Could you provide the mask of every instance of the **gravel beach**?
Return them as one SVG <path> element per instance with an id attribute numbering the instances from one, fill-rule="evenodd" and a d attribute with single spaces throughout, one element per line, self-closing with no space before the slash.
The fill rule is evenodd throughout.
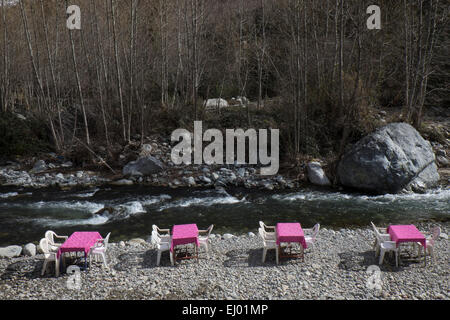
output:
<path id="1" fill-rule="evenodd" d="M 110 243 L 107 252 L 109 268 L 104 268 L 100 262 L 94 262 L 88 271 L 81 271 L 81 289 L 68 289 L 69 274 L 63 273 L 56 279 L 53 264 L 44 276 L 40 275 L 43 262 L 43 254 L 32 257 L 20 257 L 0 260 L 0 299 L 34 300 L 39 299 L 78 299 L 85 300 L 120 299 L 192 299 L 196 300 L 211 299 L 273 300 L 332 299 L 449 299 L 449 247 L 447 238 L 449 223 L 439 223 L 443 235 L 435 246 L 436 260 L 433 264 L 428 256 L 426 266 L 409 256 L 407 250 L 403 250 L 401 264 L 397 269 L 393 257 L 387 255 L 381 269 L 381 290 L 371 289 L 368 280 L 373 274 L 366 272 L 369 266 L 378 264 L 372 246 L 375 238 L 370 228 L 330 230 L 325 226 L 321 229 L 315 247 L 306 250 L 304 263 L 299 259 L 283 259 L 276 266 L 274 249 L 268 251 L 266 263 L 262 263 L 262 241 L 259 236 L 248 234 L 226 239 L 217 234 L 211 241 L 210 259 L 202 250 L 199 260 L 184 260 L 171 267 L 168 252 L 163 252 L 160 266 L 156 267 L 156 251 L 151 243 L 140 240 L 131 240 L 121 244 Z M 419 230 L 427 231 L 436 224 L 423 223 L 418 225 Z"/>

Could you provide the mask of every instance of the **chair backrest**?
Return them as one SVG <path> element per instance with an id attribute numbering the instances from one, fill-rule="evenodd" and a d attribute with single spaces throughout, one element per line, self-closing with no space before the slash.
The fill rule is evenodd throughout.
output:
<path id="1" fill-rule="evenodd" d="M 207 230 L 208 230 L 207 237 L 209 238 L 210 235 L 213 229 L 214 225 L 210 225 Z"/>
<path id="2" fill-rule="evenodd" d="M 152 244 L 159 246 L 161 243 L 161 239 L 157 231 L 153 231 L 151 236 L 151 240 Z"/>
<path id="3" fill-rule="evenodd" d="M 440 235 L 441 231 L 440 227 L 437 226 L 435 227 L 431 230 L 432 236 L 432 238 L 433 242 L 438 240 L 438 239 Z"/>
<path id="4" fill-rule="evenodd" d="M 378 228 L 375 226 L 373 222 L 371 222 L 371 224 L 375 233 L 375 234 L 377 238 L 377 240 L 379 240 L 380 242 L 381 236 L 381 235 Z"/>
<path id="5" fill-rule="evenodd" d="M 109 239 L 111 232 L 106 236 L 106 237 L 103 242 L 105 249 L 106 250 L 108 245 Z"/>
<path id="6" fill-rule="evenodd" d="M 381 237 L 381 234 L 379 232 L 377 228 L 374 228 L 375 235 L 378 242 L 380 245 L 383 241 Z"/>
<path id="7" fill-rule="evenodd" d="M 264 245 L 266 245 L 267 238 L 267 234 L 265 230 L 264 231 L 264 227 L 263 229 L 262 227 L 258 229 L 259 234 L 263 240 L 264 241 Z"/>
<path id="8" fill-rule="evenodd" d="M 258 227 L 258 232 L 261 237 L 261 238 L 265 239 L 265 232 L 263 228 L 261 226 L 259 229 Z"/>
<path id="9" fill-rule="evenodd" d="M 45 232 L 45 239 L 49 240 L 48 241 L 48 245 L 49 244 L 53 245 L 54 243 L 54 237 L 56 234 L 56 233 L 50 230 L 49 230 Z"/>
<path id="10" fill-rule="evenodd" d="M 313 239 L 315 239 L 319 232 L 320 228 L 320 224 L 318 222 L 315 226 L 314 224 L 313 231 L 313 236 L 312 234 Z"/>
<path id="11" fill-rule="evenodd" d="M 40 241 L 40 247 L 46 258 L 50 255 L 50 253 L 49 242 L 47 238 L 42 238 Z"/>

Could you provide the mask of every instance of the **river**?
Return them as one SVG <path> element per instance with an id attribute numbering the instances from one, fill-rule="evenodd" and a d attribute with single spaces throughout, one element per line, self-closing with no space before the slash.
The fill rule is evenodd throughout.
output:
<path id="1" fill-rule="evenodd" d="M 52 230 L 59 234 L 68 235 L 75 231 L 99 231 L 104 237 L 110 231 L 112 241 L 126 240 L 137 237 L 147 239 L 151 232 L 152 223 L 162 228 L 170 228 L 175 224 L 196 223 L 200 229 L 205 229 L 211 224 L 215 225 L 213 233 L 230 233 L 241 234 L 251 231 L 257 233 L 258 221 L 262 220 L 269 225 L 278 222 L 300 222 L 305 229 L 311 227 L 318 222 L 323 227 L 336 229 L 368 226 L 371 220 L 378 225 L 413 223 L 428 221 L 448 222 L 450 218 L 450 188 L 430 190 L 427 194 L 412 194 L 373 196 L 354 193 L 346 193 L 311 189 L 276 191 L 237 189 L 218 190 L 212 189 L 176 189 L 140 186 L 122 187 L 108 187 L 94 189 L 63 191 L 56 189 L 22 189 L 0 188 L 0 246 L 37 242 L 43 237 L 46 230 Z M 94 213 L 105 207 L 121 208 L 121 215 L 95 215 Z"/>

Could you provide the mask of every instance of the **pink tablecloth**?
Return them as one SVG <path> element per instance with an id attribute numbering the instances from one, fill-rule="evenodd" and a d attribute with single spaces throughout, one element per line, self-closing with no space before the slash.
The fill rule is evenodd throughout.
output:
<path id="1" fill-rule="evenodd" d="M 304 233 L 301 227 L 300 223 L 278 223 L 276 226 L 276 242 L 278 246 L 282 242 L 292 243 L 296 242 L 300 243 L 304 249 L 308 248 L 305 240 Z"/>
<path id="2" fill-rule="evenodd" d="M 403 242 L 418 242 L 422 244 L 426 249 L 426 239 L 424 235 L 413 225 L 392 225 L 387 228 L 387 231 L 391 237 L 392 241 L 396 242 L 397 246 Z"/>
<path id="3" fill-rule="evenodd" d="M 83 251 L 87 257 L 87 255 L 92 247 L 98 239 L 102 239 L 101 235 L 97 232 L 74 232 L 60 247 L 57 253 L 57 258 L 59 258 L 62 253 L 67 252 L 76 252 Z"/>
<path id="4" fill-rule="evenodd" d="M 171 246 L 170 250 L 173 252 L 175 246 L 180 245 L 188 244 L 191 243 L 195 243 L 198 248 L 199 244 L 198 235 L 198 228 L 196 224 L 186 224 L 184 225 L 174 225 L 172 232 L 172 239 Z"/>

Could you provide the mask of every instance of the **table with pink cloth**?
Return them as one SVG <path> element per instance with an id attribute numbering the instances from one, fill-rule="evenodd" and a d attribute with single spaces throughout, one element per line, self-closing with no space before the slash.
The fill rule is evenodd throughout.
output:
<path id="1" fill-rule="evenodd" d="M 276 244 L 279 246 L 281 242 L 290 243 L 294 243 L 296 242 L 301 244 L 304 249 L 308 247 L 305 239 L 304 232 L 301 227 L 301 223 L 277 223 L 276 228 Z"/>
<path id="2" fill-rule="evenodd" d="M 396 241 L 397 247 L 400 243 L 409 242 L 414 242 L 412 243 L 418 242 L 422 244 L 425 249 L 426 247 L 426 239 L 424 235 L 419 231 L 415 225 L 392 225 L 387 228 L 387 231 L 391 237 L 392 241 Z"/>
<path id="3" fill-rule="evenodd" d="M 183 225 L 174 225 L 172 231 L 171 252 L 173 252 L 175 246 L 179 245 L 183 245 L 193 243 L 197 244 L 196 245 L 198 249 L 199 244 L 198 235 L 199 235 L 198 228 L 196 224 L 185 224 Z"/>
<path id="4" fill-rule="evenodd" d="M 99 240 L 103 239 L 99 232 L 74 232 L 60 247 L 57 253 L 57 258 L 59 258 L 63 253 L 68 252 L 80 252 L 80 251 L 84 252 L 86 258 L 92 247 L 98 239 Z"/>
<path id="5" fill-rule="evenodd" d="M 410 242 L 415 243 L 420 243 L 426 251 L 426 239 L 424 235 L 419 231 L 415 225 L 392 225 L 387 228 L 387 232 L 390 236 L 392 241 L 396 242 L 397 247 L 402 243 Z M 426 265 L 426 255 L 424 255 L 424 262 Z M 421 254 L 418 258 L 420 259 Z"/>

